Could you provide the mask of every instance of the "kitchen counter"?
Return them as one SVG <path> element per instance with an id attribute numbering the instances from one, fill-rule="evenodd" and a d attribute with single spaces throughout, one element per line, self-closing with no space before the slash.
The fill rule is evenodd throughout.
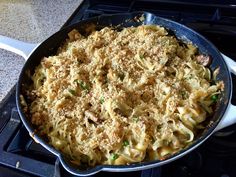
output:
<path id="1" fill-rule="evenodd" d="M 0 0 L 0 35 L 6 36 L 27 42 L 32 43 L 38 43 L 42 41 L 60 29 L 61 27 L 66 21 L 82 1 L 83 0 L 71 0 L 67 1 L 59 0 L 51 1 L 41 0 L 37 1 L 25 0 Z M 24 58 L 10 52 L 0 49 L 0 103 L 9 92 L 16 82 L 22 67 L 24 64 Z"/>

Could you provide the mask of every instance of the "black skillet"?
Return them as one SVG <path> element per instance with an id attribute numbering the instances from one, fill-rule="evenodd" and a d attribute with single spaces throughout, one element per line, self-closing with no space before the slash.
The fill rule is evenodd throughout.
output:
<path id="1" fill-rule="evenodd" d="M 48 150 L 58 156 L 59 159 L 64 168 L 74 175 L 86 176 L 91 175 L 100 171 L 123 172 L 142 170 L 163 165 L 179 158 L 196 148 L 202 143 L 214 132 L 219 129 L 236 122 L 236 107 L 231 104 L 232 86 L 232 82 L 230 72 L 236 73 L 236 63 L 231 59 L 221 54 L 212 43 L 199 34 L 183 25 L 173 21 L 159 17 L 147 12 L 135 12 L 131 13 L 127 13 L 110 15 L 104 15 L 79 22 L 63 29 L 57 32 L 40 44 L 36 46 L 32 44 L 28 44 L 5 37 L 0 36 L 0 48 L 12 51 L 25 57 L 27 60 L 22 70 L 17 84 L 16 101 L 19 113 L 22 121 L 32 137 L 39 143 Z M 116 28 L 121 29 L 124 27 L 137 26 L 142 24 L 150 24 L 164 26 L 168 31 L 179 39 L 186 42 L 191 42 L 199 48 L 200 53 L 206 54 L 212 56 L 213 60 L 210 68 L 212 71 L 219 67 L 220 71 L 216 78 L 217 81 L 223 81 L 225 87 L 220 99 L 217 104 L 212 120 L 207 127 L 197 139 L 188 147 L 164 160 L 156 160 L 154 161 L 137 163 L 129 165 L 121 165 L 117 166 L 111 165 L 100 165 L 87 169 L 80 167 L 76 167 L 67 160 L 65 156 L 55 149 L 36 133 L 34 133 L 34 128 L 23 112 L 20 102 L 20 95 L 24 96 L 27 103 L 27 99 L 25 96 L 25 90 L 27 90 L 32 82 L 30 76 L 33 75 L 35 67 L 39 65 L 42 57 L 52 55 L 56 52 L 57 48 L 64 42 L 67 37 L 68 32 L 75 28 L 81 33 L 85 35 L 94 30 L 98 30 L 107 26 L 116 26 Z"/>

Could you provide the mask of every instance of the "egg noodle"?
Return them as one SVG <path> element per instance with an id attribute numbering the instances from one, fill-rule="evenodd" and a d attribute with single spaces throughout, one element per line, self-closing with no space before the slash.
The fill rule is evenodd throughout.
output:
<path id="1" fill-rule="evenodd" d="M 181 42 L 174 36 L 170 35 L 163 27 L 151 25 L 143 25 L 136 27 L 128 27 L 120 31 L 107 27 L 83 37 L 78 31 L 74 30 L 69 33 L 69 37 L 54 56 L 44 57 L 32 76 L 33 88 L 26 93 L 31 99 L 29 106 L 31 122 L 37 127 L 37 132 L 42 135 L 46 135 L 49 143 L 70 159 L 72 163 L 79 165 L 85 164 L 92 166 L 99 164 L 111 164 L 118 165 L 144 161 L 161 160 L 185 148 L 194 141 L 199 131 L 205 128 L 203 122 L 210 121 L 210 116 L 213 112 L 213 107 L 223 87 L 223 82 L 214 83 L 211 71 L 196 61 L 196 57 L 199 53 L 194 45 Z"/>

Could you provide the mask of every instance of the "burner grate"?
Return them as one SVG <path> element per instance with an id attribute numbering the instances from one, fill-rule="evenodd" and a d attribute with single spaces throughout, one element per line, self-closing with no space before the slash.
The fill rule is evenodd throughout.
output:
<path id="1" fill-rule="evenodd" d="M 0 164 L 4 165 L 17 170 L 29 174 L 34 175 L 49 176 L 47 177 L 53 176 L 55 169 L 55 165 L 54 167 L 56 157 L 54 156 L 39 145 L 36 144 L 30 137 L 27 131 L 23 126 L 20 120 L 15 104 L 9 104 L 4 107 L 3 113 L 5 111 L 11 113 L 10 118 L 4 127 L 0 134 Z M 15 99 L 14 91 L 6 102 L 10 101 Z M 11 109 L 11 111 L 8 110 Z"/>
<path id="2" fill-rule="evenodd" d="M 206 1 L 201 0 L 195 1 L 187 0 L 183 2 L 175 0 L 121 0 L 117 1 L 101 0 L 84 0 L 82 3 L 67 21 L 63 27 L 73 24 L 79 21 L 104 14 L 108 14 L 137 11 L 147 11 L 162 17 L 176 21 L 186 25 L 202 34 L 215 44 L 223 53 L 236 60 L 236 51 L 234 45 L 231 41 L 236 41 L 236 5 L 225 4 L 225 2 L 212 0 Z M 22 124 L 18 115 L 15 102 L 15 87 L 7 99 L 0 106 L 0 172 L 6 174 L 5 176 L 43 176 L 48 177 L 53 176 L 57 177 L 62 176 L 73 176 L 62 168 L 59 162 L 55 156 L 40 145 L 34 142 Z M 199 148 L 183 158 L 161 168 L 156 168 L 140 172 L 124 173 L 115 173 L 101 172 L 93 176 L 99 177 L 106 176 L 125 176 L 160 177 L 169 177 L 176 176 L 176 172 L 180 176 L 200 177 L 213 176 L 210 172 L 214 171 L 215 176 L 225 175 L 227 171 L 230 176 L 236 176 L 233 168 L 236 164 L 234 160 L 236 152 L 230 143 L 235 139 L 235 134 L 226 137 L 212 137 Z M 234 92 L 236 92 L 236 77 L 232 75 L 234 86 Z M 232 103 L 236 105 L 236 94 L 233 95 Z M 220 157 L 214 158 L 215 154 L 220 154 Z M 234 125 L 227 129 L 233 129 Z M 215 163 L 215 166 L 210 165 Z"/>
<path id="3" fill-rule="evenodd" d="M 109 1 L 105 0 L 101 1 L 95 0 L 90 0 L 90 5 L 87 10 L 90 14 L 94 12 L 92 10 L 99 11 L 105 13 L 118 13 L 134 11 L 148 11 L 156 14 L 156 15 L 172 19 L 181 22 L 179 21 L 192 22 L 190 21 L 198 22 L 202 21 L 202 22 L 214 24 L 224 24 L 236 25 L 236 18 L 235 6 L 224 4 L 212 4 L 204 2 L 200 3 L 194 3 L 190 1 L 185 2 L 173 1 L 147 1 L 139 0 L 117 1 Z"/>

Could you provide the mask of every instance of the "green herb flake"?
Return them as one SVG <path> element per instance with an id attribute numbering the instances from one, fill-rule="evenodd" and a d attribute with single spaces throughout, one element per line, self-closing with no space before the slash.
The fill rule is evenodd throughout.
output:
<path id="1" fill-rule="evenodd" d="M 193 79 L 193 75 L 191 74 L 190 74 L 187 79 L 189 80 Z"/>
<path id="2" fill-rule="evenodd" d="M 77 82 L 81 88 L 82 89 L 88 91 L 89 91 L 89 87 L 86 83 L 82 81 L 79 81 Z"/>
<path id="3" fill-rule="evenodd" d="M 109 80 L 107 76 L 105 78 L 105 83 L 109 83 Z"/>
<path id="4" fill-rule="evenodd" d="M 139 120 L 139 118 L 137 117 L 133 117 L 133 121 L 137 123 Z"/>
<path id="5" fill-rule="evenodd" d="M 139 55 L 140 59 L 143 60 L 144 59 L 144 55 Z"/>
<path id="6" fill-rule="evenodd" d="M 186 99 L 187 97 L 187 93 L 184 91 L 180 91 L 180 93 L 183 99 Z"/>
<path id="7" fill-rule="evenodd" d="M 69 93 L 75 96 L 76 95 L 76 91 L 72 89 L 68 89 Z"/>
<path id="8" fill-rule="evenodd" d="M 212 101 L 216 102 L 218 99 L 218 95 L 212 95 L 211 98 Z"/>
<path id="9" fill-rule="evenodd" d="M 123 142 L 123 146 L 128 146 L 129 144 L 129 142 L 130 141 L 126 140 Z"/>
<path id="10" fill-rule="evenodd" d="M 105 102 L 104 97 L 101 97 L 100 99 L 100 103 L 103 104 Z"/>
<path id="11" fill-rule="evenodd" d="M 114 153 L 112 154 L 111 155 L 111 160 L 115 161 L 119 156 L 118 154 Z"/>

